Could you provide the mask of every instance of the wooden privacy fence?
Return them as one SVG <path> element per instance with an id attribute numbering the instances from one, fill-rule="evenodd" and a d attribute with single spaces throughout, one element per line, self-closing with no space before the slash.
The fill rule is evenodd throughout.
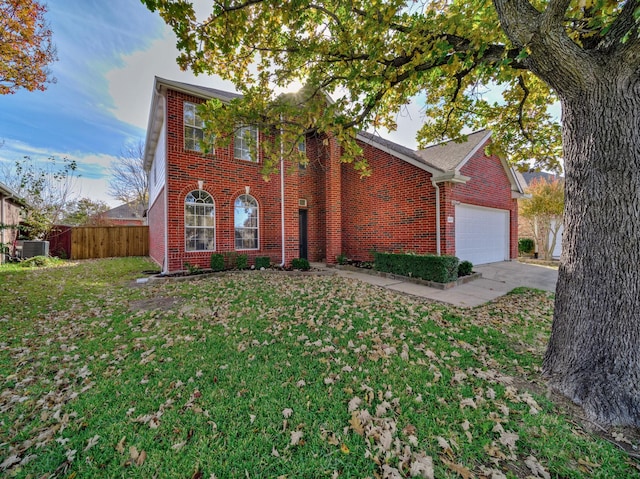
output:
<path id="1" fill-rule="evenodd" d="M 148 226 L 88 226 L 86 227 L 56 227 L 52 232 L 49 238 L 50 244 L 50 254 L 58 256 L 63 255 L 71 259 L 87 259 L 111 257 L 140 256 L 148 256 L 149 250 Z"/>

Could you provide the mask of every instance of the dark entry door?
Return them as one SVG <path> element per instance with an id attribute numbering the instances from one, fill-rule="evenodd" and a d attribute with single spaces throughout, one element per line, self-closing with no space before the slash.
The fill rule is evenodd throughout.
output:
<path id="1" fill-rule="evenodd" d="M 308 221 L 307 210 L 299 210 L 299 254 L 300 258 L 308 259 Z"/>

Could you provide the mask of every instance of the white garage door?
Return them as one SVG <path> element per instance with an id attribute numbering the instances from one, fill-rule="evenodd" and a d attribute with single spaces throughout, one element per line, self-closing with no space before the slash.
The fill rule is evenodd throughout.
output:
<path id="1" fill-rule="evenodd" d="M 509 260 L 509 211 L 504 210 L 460 204 L 455 206 L 455 233 L 456 255 L 459 259 L 471 261 L 474 265 Z"/>

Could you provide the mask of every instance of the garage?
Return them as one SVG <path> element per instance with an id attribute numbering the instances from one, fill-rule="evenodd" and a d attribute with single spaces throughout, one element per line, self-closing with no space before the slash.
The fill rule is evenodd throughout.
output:
<path id="1" fill-rule="evenodd" d="M 509 211 L 463 204 L 457 204 L 455 208 L 455 235 L 456 255 L 461 261 L 466 260 L 471 261 L 474 265 L 509 260 Z"/>

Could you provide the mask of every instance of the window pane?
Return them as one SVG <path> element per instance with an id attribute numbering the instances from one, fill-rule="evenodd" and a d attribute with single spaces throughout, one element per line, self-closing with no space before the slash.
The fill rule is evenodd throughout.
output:
<path id="1" fill-rule="evenodd" d="M 194 190 L 187 194 L 185 198 L 185 249 L 188 251 L 208 251 L 215 250 L 215 207 L 213 199 L 206 191 L 198 190 Z"/>

